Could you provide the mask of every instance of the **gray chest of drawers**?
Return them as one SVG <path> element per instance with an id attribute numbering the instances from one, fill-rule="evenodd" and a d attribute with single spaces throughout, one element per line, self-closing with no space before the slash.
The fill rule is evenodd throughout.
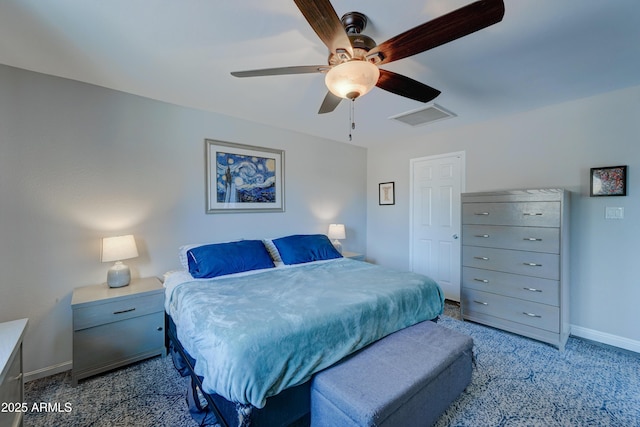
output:
<path id="1" fill-rule="evenodd" d="M 161 283 L 156 277 L 132 280 L 129 286 L 118 288 L 109 288 L 106 284 L 90 286 L 75 289 L 72 298 L 73 324 L 73 358 L 72 381 L 75 386 L 80 379 L 154 356 L 164 354 L 164 291 Z"/>
<path id="2" fill-rule="evenodd" d="M 461 308 L 463 318 L 516 333 L 555 345 L 562 351 L 569 336 L 569 281 L 568 254 L 569 192 L 561 189 L 543 189 L 539 190 L 520 190 L 478 193 L 466 193 L 462 195 L 462 273 Z"/>

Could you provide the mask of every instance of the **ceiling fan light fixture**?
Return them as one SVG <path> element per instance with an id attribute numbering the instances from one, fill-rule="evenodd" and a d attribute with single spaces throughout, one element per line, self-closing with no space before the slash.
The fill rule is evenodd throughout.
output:
<path id="1" fill-rule="evenodd" d="M 354 99 L 367 93 L 375 86 L 380 76 L 380 72 L 377 66 L 369 62 L 360 60 L 355 60 L 340 64 L 330 69 L 325 76 L 325 83 L 328 89 L 336 96 L 347 99 Z"/>

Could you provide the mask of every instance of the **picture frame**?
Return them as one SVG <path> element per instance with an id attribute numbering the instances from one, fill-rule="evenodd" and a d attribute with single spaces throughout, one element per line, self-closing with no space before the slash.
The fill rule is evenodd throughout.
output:
<path id="1" fill-rule="evenodd" d="M 395 205 L 395 184 L 396 183 L 392 182 L 379 183 L 379 205 Z"/>
<path id="2" fill-rule="evenodd" d="M 590 197 L 611 196 L 627 196 L 627 165 L 622 166 L 614 166 L 591 168 L 590 171 Z"/>
<path id="3" fill-rule="evenodd" d="M 205 139 L 206 179 L 206 214 L 221 213 L 275 212 L 285 212 L 285 198 L 284 173 L 285 155 L 284 150 L 256 146 L 210 139 Z"/>

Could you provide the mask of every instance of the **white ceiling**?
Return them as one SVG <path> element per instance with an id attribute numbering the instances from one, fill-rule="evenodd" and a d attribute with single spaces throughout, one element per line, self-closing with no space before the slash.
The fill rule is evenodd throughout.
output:
<path id="1" fill-rule="evenodd" d="M 0 63 L 86 82 L 176 104 L 212 111 L 348 143 L 350 103 L 344 100 L 332 114 L 316 114 L 326 92 L 323 74 L 311 74 L 238 79 L 231 76 L 230 71 L 286 66 L 326 64 L 327 51 L 291 0 L 0 0 Z M 387 118 L 425 105 L 376 88 L 355 102 L 355 128 L 352 144 L 371 146 L 419 136 L 429 132 L 640 84 L 640 0 L 505 0 L 505 15 L 502 22 L 433 50 L 383 66 L 443 91 L 435 102 L 458 115 L 454 118 L 414 128 Z M 370 23 L 364 33 L 380 43 L 406 30 L 469 3 L 473 0 L 404 0 L 400 3 L 383 0 L 332 0 L 338 15 L 354 10 L 367 14 Z"/>

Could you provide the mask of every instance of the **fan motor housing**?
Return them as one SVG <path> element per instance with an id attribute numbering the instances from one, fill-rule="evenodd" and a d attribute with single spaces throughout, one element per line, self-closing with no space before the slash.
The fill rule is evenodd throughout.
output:
<path id="1" fill-rule="evenodd" d="M 376 42 L 371 38 L 361 33 L 365 28 L 367 24 L 367 16 L 359 12 L 350 12 L 343 15 L 341 20 L 353 48 L 353 57 L 349 57 L 341 53 L 331 53 L 329 57 L 328 64 L 334 66 L 350 60 L 365 60 L 367 53 L 372 49 L 377 46 Z"/>

